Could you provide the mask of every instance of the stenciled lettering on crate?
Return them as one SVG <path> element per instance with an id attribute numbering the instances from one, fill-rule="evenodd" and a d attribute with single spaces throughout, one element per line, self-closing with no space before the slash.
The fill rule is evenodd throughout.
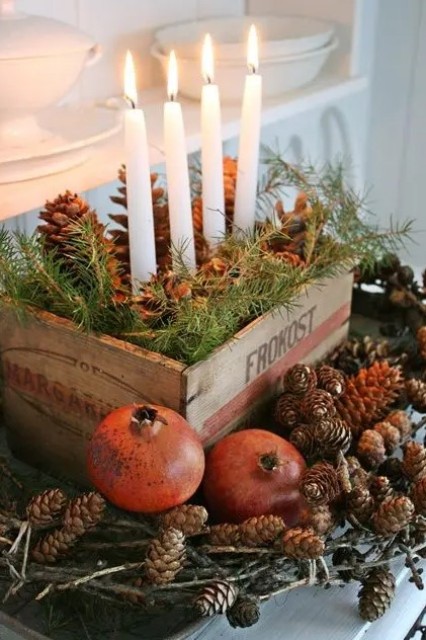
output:
<path id="1" fill-rule="evenodd" d="M 18 323 L 13 312 L 4 309 L 0 342 L 4 387 L 3 405 L 9 442 L 15 454 L 35 465 L 83 481 L 85 476 L 85 448 L 95 426 L 112 408 L 135 402 L 142 402 L 166 405 L 180 412 L 200 434 L 206 445 L 247 420 L 256 406 L 280 390 L 284 371 L 295 362 L 317 360 L 342 340 L 347 331 L 353 277 L 345 275 L 306 290 L 291 311 L 284 309 L 258 318 L 202 362 L 188 366 L 161 355 L 106 336 L 83 335 L 68 321 L 44 312 L 31 313 L 24 324 Z"/>

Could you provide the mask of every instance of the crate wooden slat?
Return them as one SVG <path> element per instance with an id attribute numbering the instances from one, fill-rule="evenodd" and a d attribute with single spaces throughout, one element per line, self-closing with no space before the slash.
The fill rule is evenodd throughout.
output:
<path id="1" fill-rule="evenodd" d="M 85 483 L 85 454 L 86 444 L 95 426 L 105 414 L 115 407 L 136 402 L 163 404 L 180 412 L 200 434 L 204 443 L 209 444 L 236 426 L 248 420 L 260 403 L 278 391 L 285 369 L 298 361 L 312 362 L 322 357 L 345 337 L 350 309 L 353 276 L 347 274 L 310 287 L 301 293 L 291 313 L 285 309 L 267 314 L 251 323 L 202 362 L 189 366 L 122 341 L 105 336 L 84 335 L 69 321 L 44 312 L 30 313 L 23 324 L 19 323 L 14 313 L 6 309 L 1 314 L 0 349 L 4 382 L 3 408 L 11 449 L 17 456 L 46 471 L 67 476 L 81 483 Z"/>

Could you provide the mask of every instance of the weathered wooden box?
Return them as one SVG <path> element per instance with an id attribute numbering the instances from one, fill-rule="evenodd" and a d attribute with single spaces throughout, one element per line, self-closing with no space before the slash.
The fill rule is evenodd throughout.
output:
<path id="1" fill-rule="evenodd" d="M 44 312 L 34 312 L 21 323 L 12 311 L 5 309 L 1 312 L 0 346 L 4 383 L 3 408 L 10 446 L 15 455 L 47 471 L 69 477 L 80 482 L 85 481 L 85 446 L 96 424 L 111 409 L 124 404 L 143 401 L 166 405 L 180 412 L 201 435 L 206 446 L 247 419 L 257 406 L 279 390 L 283 374 L 287 368 L 298 361 L 315 362 L 343 339 L 347 332 L 353 277 L 347 274 L 308 288 L 301 294 L 292 312 L 282 310 L 267 314 L 251 323 L 202 362 L 189 366 L 122 341 L 105 336 L 83 335 L 68 321 Z"/>

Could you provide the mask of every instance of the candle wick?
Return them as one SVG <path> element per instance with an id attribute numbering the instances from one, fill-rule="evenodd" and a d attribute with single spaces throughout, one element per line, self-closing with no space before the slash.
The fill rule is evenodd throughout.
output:
<path id="1" fill-rule="evenodd" d="M 249 70 L 251 73 L 252 74 L 256 74 L 257 70 L 256 71 L 256 66 L 253 64 L 249 64 Z"/>
<path id="2" fill-rule="evenodd" d="M 131 98 L 129 96 L 125 95 L 124 98 L 131 108 L 132 109 L 136 109 L 136 105 L 135 101 Z"/>

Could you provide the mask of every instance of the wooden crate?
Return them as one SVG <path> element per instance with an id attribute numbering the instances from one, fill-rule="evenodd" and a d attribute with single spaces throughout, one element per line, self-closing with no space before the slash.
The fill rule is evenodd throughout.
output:
<path id="1" fill-rule="evenodd" d="M 348 274 L 305 289 L 292 312 L 285 310 L 268 314 L 254 321 L 202 362 L 189 366 L 111 337 L 81 334 L 69 321 L 44 312 L 31 313 L 22 324 L 13 312 L 5 310 L 1 317 L 0 347 L 4 382 L 3 407 L 10 447 L 16 456 L 51 473 L 57 473 L 85 483 L 85 449 L 94 427 L 108 411 L 118 406 L 135 402 L 148 402 L 166 405 L 180 412 L 201 435 L 206 446 L 247 419 L 258 405 L 279 390 L 283 374 L 288 367 L 299 361 L 315 362 L 343 339 L 347 332 L 353 277 Z"/>

